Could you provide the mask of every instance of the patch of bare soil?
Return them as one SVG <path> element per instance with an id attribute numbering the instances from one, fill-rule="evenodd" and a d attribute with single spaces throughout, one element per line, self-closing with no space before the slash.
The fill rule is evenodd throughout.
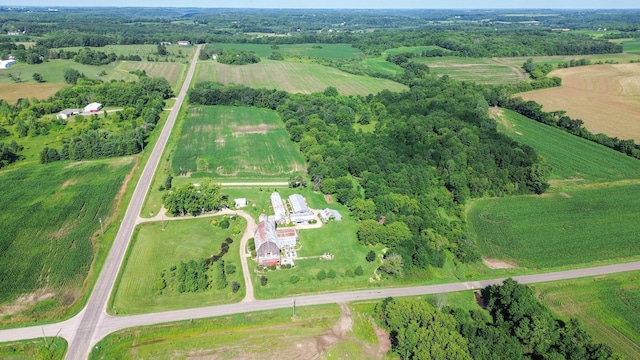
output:
<path id="1" fill-rule="evenodd" d="M 377 359 L 381 359 L 390 351 L 392 346 L 390 338 L 390 334 L 384 329 L 377 326 L 374 321 L 370 321 L 378 340 Z"/>
<path id="2" fill-rule="evenodd" d="M 22 295 L 11 304 L 5 306 L 0 309 L 0 317 L 8 315 L 12 315 L 24 310 L 32 306 L 41 301 L 54 297 L 54 293 L 49 292 L 45 289 L 40 289 L 28 294 Z"/>
<path id="3" fill-rule="evenodd" d="M 484 265 L 490 268 L 491 269 L 502 269 L 517 268 L 517 265 L 513 263 L 505 261 L 490 258 L 486 257 L 483 257 L 482 260 Z"/>
<path id="4" fill-rule="evenodd" d="M 85 163 L 87 161 L 79 161 L 71 163 L 66 166 L 65 165 L 65 169 L 69 169 L 81 164 Z"/>
<path id="5" fill-rule="evenodd" d="M 334 202 L 333 195 L 331 194 L 326 194 L 325 193 L 324 198 L 328 205 L 329 204 L 333 204 Z"/>
<path id="6" fill-rule="evenodd" d="M 259 125 L 241 126 L 231 126 L 232 129 L 235 130 L 232 135 L 236 137 L 248 134 L 266 134 L 270 130 L 278 128 L 274 125 L 260 124 Z"/>
<path id="7" fill-rule="evenodd" d="M 65 181 L 61 187 L 63 189 L 67 188 L 66 187 L 74 185 L 78 183 L 78 180 L 76 179 L 70 179 L 66 181 Z"/>

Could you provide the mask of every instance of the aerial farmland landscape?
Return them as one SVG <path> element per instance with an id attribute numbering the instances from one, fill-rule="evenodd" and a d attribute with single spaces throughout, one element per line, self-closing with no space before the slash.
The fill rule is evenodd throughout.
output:
<path id="1" fill-rule="evenodd" d="M 640 143 L 640 8 L 624 1 L 522 3 L 400 0 L 396 3 L 277 1 L 257 7 L 249 1 L 177 4 L 115 3 L 98 7 L 72 1 L 34 2 L 0 5 L 0 179 L 6 188 L 0 198 L 0 359 L 640 359 Z"/>

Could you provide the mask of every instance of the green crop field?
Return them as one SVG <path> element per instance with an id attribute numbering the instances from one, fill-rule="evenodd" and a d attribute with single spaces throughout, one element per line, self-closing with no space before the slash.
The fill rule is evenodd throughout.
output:
<path id="1" fill-rule="evenodd" d="M 7 343 L 0 343 L 0 358 L 4 360 L 28 360 L 35 359 L 60 360 L 64 359 L 67 348 L 67 342 L 62 338 L 57 337 L 55 338 L 48 337 L 35 340 L 29 340 Z"/>
<path id="2" fill-rule="evenodd" d="M 154 326 L 126 329 L 107 336 L 96 345 L 90 354 L 89 359 L 134 359 L 202 358 L 227 359 L 252 358 L 272 358 L 275 353 L 282 359 L 292 359 L 315 358 L 325 350 L 316 346 L 316 341 L 338 321 L 340 310 L 336 304 L 322 306 L 302 307 L 296 309 L 296 316 L 292 320 L 292 309 L 290 308 L 183 322 Z M 278 344 L 275 348 L 264 344 Z"/>
<path id="3" fill-rule="evenodd" d="M 286 44 L 278 45 L 276 50 L 269 45 L 257 44 L 239 44 L 213 43 L 206 45 L 206 51 L 211 53 L 215 49 L 229 50 L 234 49 L 254 52 L 260 57 L 265 58 L 269 56 L 272 52 L 276 51 L 287 57 L 298 56 L 303 57 L 334 59 L 359 59 L 364 58 L 364 54 L 359 49 L 355 48 L 348 44 Z"/>
<path id="4" fill-rule="evenodd" d="M 261 63 L 241 66 L 229 65 L 212 62 L 199 63 L 197 81 L 213 81 L 225 84 L 233 83 L 240 84 L 255 88 L 265 88 L 282 90 L 293 93 L 307 93 L 320 92 L 330 86 L 336 87 L 341 94 L 350 95 L 362 95 L 375 94 L 383 90 L 398 91 L 406 90 L 406 86 L 389 80 L 349 74 L 331 67 L 315 64 L 280 61 L 262 60 Z"/>
<path id="5" fill-rule="evenodd" d="M 192 176 L 205 176 L 221 178 L 263 177 L 289 180 L 289 174 L 304 172 L 305 166 L 304 160 L 289 136 L 278 114 L 269 110 L 246 107 L 216 106 L 199 106 L 190 108 L 180 130 L 180 138 L 172 160 L 174 173 L 179 174 L 197 172 Z"/>
<path id="6" fill-rule="evenodd" d="M 246 227 L 246 222 L 242 217 L 232 221 L 228 230 L 211 224 L 212 217 L 159 222 L 143 224 L 137 228 L 126 258 L 125 263 L 116 287 L 109 311 L 119 315 L 154 312 L 185 308 L 190 308 L 241 301 L 244 291 L 241 265 L 239 255 L 239 246 L 241 235 L 232 235 L 232 229 L 236 227 L 243 233 Z M 174 265 L 191 260 L 197 261 L 219 253 L 221 244 L 228 236 L 234 240 L 227 254 L 222 257 L 226 265 L 233 264 L 237 269 L 235 273 L 227 275 L 228 287 L 222 290 L 212 289 L 203 292 L 158 294 L 152 285 L 159 279 L 162 272 Z M 231 285 L 234 280 L 241 284 L 241 291 L 232 294 Z"/>
<path id="7" fill-rule="evenodd" d="M 91 265 L 95 248 L 100 240 L 100 218 L 107 224 L 125 177 L 134 166 L 134 158 L 120 158 L 115 160 L 71 163 L 67 161 L 41 165 L 11 167 L 0 172 L 0 181 L 6 184 L 21 184 L 7 187 L 0 199 L 0 221 L 2 228 L 0 235 L 0 303 L 9 303 L 22 294 L 33 294 L 43 300 L 34 307 L 30 304 L 24 308 L 25 316 L 58 310 L 60 306 L 68 306 L 76 300 Z M 2 317 L 2 323 L 20 321 L 22 313 Z"/>
<path id="8" fill-rule="evenodd" d="M 507 57 L 496 59 L 502 63 L 512 66 L 520 67 L 530 58 L 536 63 L 547 63 L 556 66 L 561 63 L 566 63 L 572 60 L 589 59 L 593 65 L 594 63 L 610 61 L 616 63 L 627 63 L 632 60 L 636 61 L 640 58 L 640 54 L 635 54 L 631 52 L 623 52 L 625 53 L 609 54 L 579 55 L 568 55 L 546 56 L 515 57 Z"/>
<path id="9" fill-rule="evenodd" d="M 571 184 L 579 184 L 620 181 L 628 179 L 640 179 L 640 161 L 603 146 L 529 119 L 510 110 L 504 109 L 495 109 L 493 112 L 498 124 L 500 131 L 505 132 L 515 140 L 532 147 L 540 154 L 545 157 L 553 169 L 552 177 L 555 181 L 569 179 Z"/>
<path id="10" fill-rule="evenodd" d="M 552 188 L 544 196 L 526 196 L 476 200 L 468 215 L 470 227 L 477 235 L 479 245 L 486 255 L 493 258 L 509 260 L 520 266 L 530 268 L 543 268 L 575 265 L 638 256 L 640 252 L 638 237 L 640 233 L 640 204 L 631 195 L 640 189 L 640 168 L 638 161 L 601 146 L 504 110 L 496 114 L 502 130 L 515 139 L 531 146 L 548 159 L 553 168 Z"/>
<path id="11" fill-rule="evenodd" d="M 531 268 L 544 268 L 587 263 L 635 256 L 640 255 L 640 204 L 634 196 L 628 196 L 640 190 L 640 184 L 633 185 L 569 190 L 559 193 L 551 193 L 545 196 L 524 196 L 477 200 L 469 215 L 469 223 L 477 235 L 480 248 L 491 258 L 511 260 L 521 267 Z"/>
<path id="12" fill-rule="evenodd" d="M 105 76 L 105 81 L 109 81 L 114 80 L 118 81 L 122 80 L 127 81 L 135 81 L 139 78 L 135 75 L 130 73 L 130 71 L 140 70 L 144 70 L 149 77 L 165 77 L 177 93 L 186 73 L 186 65 L 181 63 L 136 61 L 124 61 L 119 63 L 118 66 L 110 73 Z"/>
<path id="13" fill-rule="evenodd" d="M 421 57 L 411 60 L 419 63 L 428 65 L 432 74 L 437 75 L 447 75 L 452 78 L 462 81 L 467 81 L 485 84 L 499 84 L 516 83 L 519 79 L 519 74 L 508 65 L 486 58 L 445 57 Z"/>
<path id="14" fill-rule="evenodd" d="M 542 301 L 563 319 L 577 318 L 596 341 L 606 343 L 625 359 L 640 359 L 640 277 L 637 272 L 632 272 L 604 276 L 533 285 Z"/>

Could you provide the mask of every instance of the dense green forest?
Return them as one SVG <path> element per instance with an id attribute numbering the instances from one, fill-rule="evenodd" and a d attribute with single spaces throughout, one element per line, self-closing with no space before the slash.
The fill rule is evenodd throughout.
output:
<path id="1" fill-rule="evenodd" d="M 481 301 L 486 308 L 469 311 L 447 307 L 440 309 L 421 299 L 389 298 L 377 305 L 377 312 L 381 320 L 390 332 L 393 349 L 403 359 L 502 359 L 508 360 L 523 359 L 618 359 L 610 347 L 593 340 L 577 320 L 571 319 L 567 322 L 554 318 L 553 314 L 537 299 L 531 289 L 508 278 L 500 285 L 494 285 L 483 289 Z"/>

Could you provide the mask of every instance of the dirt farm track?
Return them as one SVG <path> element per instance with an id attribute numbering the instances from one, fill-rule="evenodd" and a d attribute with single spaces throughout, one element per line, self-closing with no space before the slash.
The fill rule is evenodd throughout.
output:
<path id="1" fill-rule="evenodd" d="M 548 75 L 561 77 L 563 82 L 561 87 L 541 90 L 517 94 L 526 100 L 533 100 L 543 105 L 545 111 L 565 110 L 570 117 L 583 120 L 586 128 L 593 133 L 603 133 L 623 139 L 632 139 L 640 143 L 640 64 L 635 64 L 596 65 L 557 70 Z"/>

